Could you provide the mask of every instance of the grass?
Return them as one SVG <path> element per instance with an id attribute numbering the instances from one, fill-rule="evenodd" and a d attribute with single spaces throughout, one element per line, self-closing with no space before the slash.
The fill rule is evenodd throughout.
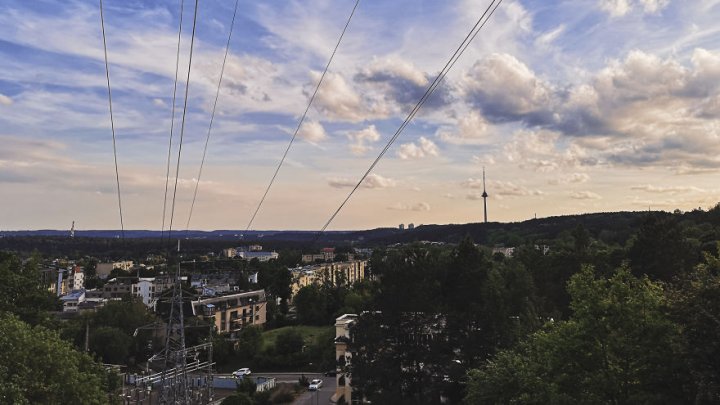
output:
<path id="1" fill-rule="evenodd" d="M 263 332 L 263 344 L 262 349 L 264 350 L 274 345 L 278 335 L 284 331 L 293 329 L 299 332 L 303 337 L 305 344 L 308 345 L 312 344 L 317 338 L 320 335 L 324 332 L 335 329 L 333 326 L 313 326 L 299 325 L 297 326 L 288 326 Z"/>

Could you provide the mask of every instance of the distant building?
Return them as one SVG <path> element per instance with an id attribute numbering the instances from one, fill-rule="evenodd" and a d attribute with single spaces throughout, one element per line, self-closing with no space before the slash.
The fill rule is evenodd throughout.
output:
<path id="1" fill-rule="evenodd" d="M 303 254 L 301 259 L 303 263 L 314 263 L 318 261 L 333 261 L 335 258 L 335 248 L 323 248 L 320 253 L 312 254 Z"/>
<path id="2" fill-rule="evenodd" d="M 63 312 L 78 312 L 80 306 L 85 300 L 86 293 L 84 289 L 72 291 L 66 295 L 62 296 L 60 300 L 63 306 Z"/>
<path id="3" fill-rule="evenodd" d="M 515 249 L 515 247 L 508 247 L 510 248 L 502 247 L 494 247 L 492 250 L 493 255 L 497 253 L 499 253 L 505 256 L 506 257 L 513 257 Z"/>
<path id="4" fill-rule="evenodd" d="M 399 230 L 403 230 L 405 229 L 405 225 L 401 223 L 402 224 L 399 224 L 398 228 Z"/>
<path id="5" fill-rule="evenodd" d="M 216 330 L 220 333 L 228 333 L 232 335 L 250 325 L 264 325 L 266 321 L 266 296 L 264 290 L 257 290 L 248 292 L 238 293 L 196 300 L 191 302 L 193 315 L 210 320 L 214 323 Z"/>
<path id="6" fill-rule="evenodd" d="M 132 269 L 134 264 L 133 261 L 117 261 L 119 262 L 105 263 L 98 263 L 96 266 L 96 274 L 98 278 L 102 279 L 106 279 L 114 269 L 119 269 L 128 272 Z"/>
<path id="7" fill-rule="evenodd" d="M 228 258 L 232 258 L 235 257 L 236 253 L 236 249 L 234 248 L 228 248 L 222 250 L 222 257 Z"/>
<path id="8" fill-rule="evenodd" d="M 367 260 L 354 260 L 352 261 L 325 263 L 296 268 L 291 270 L 293 276 L 292 293 L 293 296 L 303 287 L 313 284 L 321 285 L 326 283 L 336 285 L 338 284 L 347 285 L 360 281 L 366 278 Z"/>
<path id="9" fill-rule="evenodd" d="M 253 259 L 257 259 L 262 262 L 266 262 L 270 260 L 276 260 L 279 256 L 279 254 L 275 252 L 255 251 L 238 251 L 235 256 L 242 259 L 248 261 Z"/>
<path id="10" fill-rule="evenodd" d="M 48 291 L 59 296 L 67 294 L 74 290 L 79 290 L 84 288 L 84 283 L 85 277 L 83 267 L 72 265 L 66 268 L 56 267 L 52 267 L 41 270 L 41 278 L 43 285 L 47 287 Z"/>
<path id="11" fill-rule="evenodd" d="M 147 307 L 154 308 L 158 300 L 165 291 L 173 288 L 174 277 L 156 277 L 154 278 L 138 278 L 136 282 L 131 285 L 131 294 L 136 297 L 139 297 Z"/>
<path id="12" fill-rule="evenodd" d="M 413 230 L 415 227 L 414 223 L 409 223 L 408 226 L 408 230 Z"/>

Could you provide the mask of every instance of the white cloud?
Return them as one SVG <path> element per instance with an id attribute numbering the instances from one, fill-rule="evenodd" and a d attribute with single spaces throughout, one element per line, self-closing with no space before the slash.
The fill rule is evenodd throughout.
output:
<path id="1" fill-rule="evenodd" d="M 632 11 L 637 6 L 641 6 L 643 13 L 653 14 L 657 13 L 663 9 L 669 4 L 670 0 L 599 0 L 600 9 L 608 13 L 613 17 L 621 17 L 626 15 Z"/>
<path id="2" fill-rule="evenodd" d="M 631 8 L 630 0 L 600 0 L 599 3 L 601 9 L 609 14 L 614 17 L 618 17 L 623 16 L 630 12 Z"/>
<path id="3" fill-rule="evenodd" d="M 367 118 L 367 112 L 361 97 L 342 75 L 338 73 L 328 72 L 321 87 L 318 91 L 313 106 L 329 119 L 353 121 L 359 121 Z M 312 79 L 313 87 L 319 80 L 322 73 L 316 72 L 312 72 Z"/>
<path id="4" fill-rule="evenodd" d="M 647 13 L 651 13 L 652 14 L 656 13 L 666 7 L 670 2 L 670 0 L 639 0 L 639 3 L 643 6 L 643 10 Z"/>
<path id="5" fill-rule="evenodd" d="M 452 144 L 477 144 L 487 142 L 487 137 L 489 125 L 482 115 L 477 110 L 472 110 L 465 114 L 459 118 L 455 127 L 445 126 L 440 127 L 436 132 L 436 136 L 443 141 Z"/>
<path id="6" fill-rule="evenodd" d="M 298 131 L 297 136 L 302 139 L 304 139 L 312 143 L 317 143 L 327 138 L 327 134 L 323 126 L 318 121 L 306 120 Z"/>
<path id="7" fill-rule="evenodd" d="M 539 190 L 533 189 L 507 181 L 492 180 L 487 182 L 486 190 L 491 198 L 503 199 L 504 197 L 517 196 L 541 196 L 545 193 Z M 463 188 L 479 191 L 471 191 L 467 193 L 466 198 L 472 200 L 478 200 L 482 198 L 481 193 L 482 195 L 483 183 L 482 179 L 470 178 L 467 180 L 460 183 Z"/>
<path id="8" fill-rule="evenodd" d="M 648 184 L 645 185 L 631 186 L 631 190 L 636 190 L 643 191 L 651 193 L 662 193 L 675 194 L 691 192 L 699 192 L 701 193 L 707 191 L 697 187 L 687 186 L 655 186 Z"/>
<path id="9" fill-rule="evenodd" d="M 493 122 L 503 122 L 515 120 L 521 120 L 533 124 L 549 122 L 552 117 L 550 112 L 554 103 L 553 96 L 553 90 L 547 82 L 539 78 L 527 66 L 512 55 L 502 53 L 494 53 L 477 62 L 464 77 L 462 81 L 462 87 L 465 97 L 470 104 L 481 109 L 483 116 Z"/>
<path id="10" fill-rule="evenodd" d="M 439 152 L 435 143 L 424 137 L 420 137 L 417 144 L 413 142 L 404 144 L 401 145 L 396 155 L 401 159 L 405 160 L 410 159 L 421 159 L 430 156 L 438 156 Z"/>
<path id="11" fill-rule="evenodd" d="M 565 184 L 579 184 L 588 182 L 590 180 L 590 176 L 585 173 L 571 173 L 573 174 L 564 175 L 554 179 L 549 180 L 548 184 L 554 185 Z"/>
<path id="12" fill-rule="evenodd" d="M 472 156 L 471 161 L 473 164 L 484 165 L 492 165 L 496 163 L 496 162 L 495 158 L 491 155 L 487 154 L 480 156 Z"/>
<path id="13" fill-rule="evenodd" d="M 3 105 L 8 106 L 12 104 L 13 104 L 13 100 L 9 97 L 5 95 L 0 93 L 0 105 Z"/>
<path id="14" fill-rule="evenodd" d="M 361 187 L 371 189 L 378 189 L 395 187 L 397 183 L 394 179 L 388 178 L 372 173 L 366 177 L 361 186 Z M 354 188 L 358 181 L 342 177 L 334 177 L 329 179 L 328 178 L 328 183 L 331 187 L 338 188 Z"/>
<path id="15" fill-rule="evenodd" d="M 430 211 L 431 209 L 430 204 L 426 202 L 421 202 L 413 204 L 407 204 L 398 202 L 398 203 L 392 205 L 386 208 L 391 210 L 408 211 Z"/>
<path id="16" fill-rule="evenodd" d="M 570 194 L 570 198 L 574 199 L 583 200 L 595 200 L 603 198 L 598 194 L 590 191 L 575 191 Z"/>
<path id="17" fill-rule="evenodd" d="M 348 133 L 348 138 L 354 142 L 350 146 L 352 152 L 358 155 L 362 155 L 366 152 L 372 148 L 366 143 L 372 143 L 376 142 L 380 139 L 380 135 L 375 126 L 376 125 L 371 125 L 361 130 Z"/>
<path id="18" fill-rule="evenodd" d="M 537 47 L 546 48 L 550 47 L 566 30 L 566 24 L 562 24 L 549 31 L 543 33 L 535 40 L 535 44 Z"/>

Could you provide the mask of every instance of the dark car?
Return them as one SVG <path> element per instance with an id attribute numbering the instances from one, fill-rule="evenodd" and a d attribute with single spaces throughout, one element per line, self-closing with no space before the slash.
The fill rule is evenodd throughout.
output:
<path id="1" fill-rule="evenodd" d="M 331 370 L 324 372 L 324 376 L 333 376 L 333 377 L 337 375 L 337 371 L 335 370 Z"/>

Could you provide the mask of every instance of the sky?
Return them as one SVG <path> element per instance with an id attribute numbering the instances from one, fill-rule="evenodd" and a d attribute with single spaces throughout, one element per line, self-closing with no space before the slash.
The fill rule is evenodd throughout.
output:
<path id="1" fill-rule="evenodd" d="M 505 0 L 449 74 L 328 229 L 365 229 L 403 224 L 464 223 L 482 221 L 482 169 L 486 169 L 489 221 L 507 222 L 558 215 L 594 212 L 711 208 L 720 201 L 720 0 Z M 75 220 L 77 229 L 120 229 L 98 1 L 75 0 L 3 0 L 0 9 L 0 230 L 67 229 Z M 338 51 L 287 159 L 251 228 L 319 230 L 380 152 L 491 0 L 361 0 Z M 245 229 L 294 131 L 353 6 L 355 0 L 240 1 L 190 229 Z M 180 8 L 179 0 L 104 0 L 124 229 L 161 229 Z M 186 228 L 234 6 L 233 0 L 201 0 L 199 7 L 173 228 Z M 185 1 L 175 128 L 180 127 L 194 2 Z M 177 130 L 172 155 L 177 157 Z"/>

